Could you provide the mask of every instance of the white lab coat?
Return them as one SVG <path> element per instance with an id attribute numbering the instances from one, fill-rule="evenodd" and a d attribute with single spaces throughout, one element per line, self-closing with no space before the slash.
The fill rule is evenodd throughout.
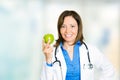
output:
<path id="1" fill-rule="evenodd" d="M 88 68 L 87 64 L 89 63 L 88 60 L 87 51 L 85 46 L 83 45 L 85 44 L 82 44 L 79 49 L 80 51 L 80 62 L 81 70 L 80 68 L 81 72 L 81 80 L 95 80 L 94 77 L 96 76 L 93 76 L 97 73 L 94 73 L 95 67 L 101 71 L 101 74 L 99 79 L 96 80 L 114 80 L 114 69 L 113 67 L 107 58 L 96 48 L 92 46 L 88 45 L 87 44 L 89 51 L 90 58 L 92 65 L 93 63 L 93 69 L 88 69 Z M 56 55 L 58 60 L 60 60 L 61 64 L 61 70 L 59 65 L 60 64 L 56 62 L 52 67 L 47 66 L 45 61 L 43 64 L 43 65 L 41 73 L 40 80 L 65 80 L 67 67 L 66 68 L 66 64 L 64 58 L 64 57 L 60 48 L 60 45 L 57 50 L 57 55 Z M 55 60 L 54 54 L 55 54 L 53 50 L 53 63 Z"/>

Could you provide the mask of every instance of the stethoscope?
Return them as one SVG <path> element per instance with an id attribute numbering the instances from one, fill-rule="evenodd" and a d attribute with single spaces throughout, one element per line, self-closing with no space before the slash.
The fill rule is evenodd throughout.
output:
<path id="1" fill-rule="evenodd" d="M 91 62 L 90 57 L 89 50 L 86 44 L 83 42 L 84 46 L 86 47 L 88 60 L 89 63 L 87 64 L 88 68 L 87 66 L 88 69 L 93 69 L 93 64 Z M 53 62 L 53 66 L 55 63 L 59 63 L 59 64 L 61 71 L 62 80 L 63 80 L 62 69 L 61 65 L 62 67 L 60 60 L 59 61 L 56 55 L 57 55 L 57 48 L 56 46 L 54 55 L 55 57 L 55 61 Z M 84 63 L 83 67 L 84 69 L 86 65 Z"/>
<path id="2" fill-rule="evenodd" d="M 89 61 L 88 65 L 88 69 L 93 69 L 93 64 L 91 62 L 90 57 L 89 50 L 86 44 L 83 42 L 84 46 L 85 45 L 87 51 L 88 63 Z M 86 64 L 84 64 L 83 69 L 85 65 Z"/>

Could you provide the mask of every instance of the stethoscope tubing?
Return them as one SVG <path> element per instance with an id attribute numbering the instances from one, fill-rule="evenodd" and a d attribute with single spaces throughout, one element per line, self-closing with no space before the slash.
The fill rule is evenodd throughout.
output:
<path id="1" fill-rule="evenodd" d="M 93 68 L 93 64 L 91 62 L 90 57 L 89 50 L 86 44 L 86 43 L 83 42 L 84 46 L 86 47 L 88 60 L 89 64 L 88 63 L 89 69 L 92 69 Z M 54 60 L 53 65 L 58 62 L 60 67 L 62 80 L 63 80 L 62 69 L 61 65 L 62 67 L 61 62 L 61 61 L 57 59 L 57 55 L 56 57 L 57 53 L 57 48 L 59 47 L 56 47 L 55 50 L 55 55 L 54 53 L 55 57 L 55 62 Z M 85 67 L 85 64 L 84 65 Z"/>
<path id="2" fill-rule="evenodd" d="M 84 46 L 85 45 L 87 52 L 88 59 L 89 65 L 88 63 L 89 69 L 91 69 L 93 68 L 93 64 L 91 62 L 89 50 L 86 44 L 83 42 Z"/>

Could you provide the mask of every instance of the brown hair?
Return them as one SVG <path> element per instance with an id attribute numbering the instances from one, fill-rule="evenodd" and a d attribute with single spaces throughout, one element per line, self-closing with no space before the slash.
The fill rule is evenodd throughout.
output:
<path id="1" fill-rule="evenodd" d="M 82 22 L 81 18 L 77 12 L 70 10 L 66 10 L 62 13 L 61 14 L 58 19 L 57 27 L 58 33 L 58 40 L 56 40 L 56 44 L 53 46 L 57 47 L 60 43 L 61 42 L 65 41 L 64 40 L 61 35 L 60 30 L 61 27 L 64 21 L 64 18 L 67 16 L 72 16 L 76 21 L 78 25 L 78 33 L 74 43 L 73 43 L 74 45 L 77 41 L 81 41 L 82 44 L 83 40 L 83 37 L 84 39 L 83 34 L 82 26 Z"/>

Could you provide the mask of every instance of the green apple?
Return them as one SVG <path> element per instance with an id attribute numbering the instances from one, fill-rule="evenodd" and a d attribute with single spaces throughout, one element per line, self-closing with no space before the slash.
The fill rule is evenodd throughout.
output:
<path id="1" fill-rule="evenodd" d="M 45 43 L 47 43 L 50 39 L 50 44 L 54 42 L 54 35 L 52 34 L 45 34 L 43 38 L 44 38 Z"/>

